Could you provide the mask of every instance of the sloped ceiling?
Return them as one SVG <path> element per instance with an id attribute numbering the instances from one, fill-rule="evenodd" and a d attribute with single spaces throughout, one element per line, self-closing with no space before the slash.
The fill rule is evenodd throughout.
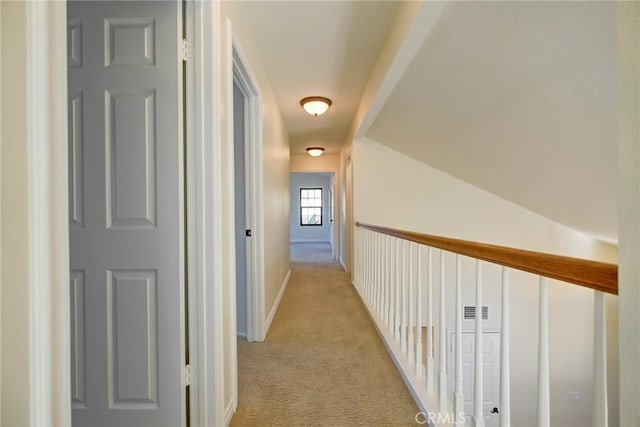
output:
<path id="1" fill-rule="evenodd" d="M 615 2 L 450 2 L 390 96 L 366 136 L 398 151 L 558 222 L 611 242 L 617 241 L 616 220 L 616 51 Z"/>
<path id="2" fill-rule="evenodd" d="M 304 153 L 307 146 L 318 145 L 327 148 L 327 152 L 337 153 L 344 141 L 372 69 L 396 15 L 400 2 L 374 1 L 242 1 L 235 4 L 251 32 L 261 52 L 263 61 L 289 133 L 292 153 Z M 303 97 L 319 95 L 333 99 L 333 105 L 325 115 L 315 118 L 304 112 L 299 103 Z"/>

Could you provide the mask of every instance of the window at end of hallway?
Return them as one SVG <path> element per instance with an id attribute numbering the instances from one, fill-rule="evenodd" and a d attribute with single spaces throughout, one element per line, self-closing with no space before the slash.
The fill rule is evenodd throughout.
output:
<path id="1" fill-rule="evenodd" d="M 322 188 L 300 188 L 300 226 L 322 226 Z"/>

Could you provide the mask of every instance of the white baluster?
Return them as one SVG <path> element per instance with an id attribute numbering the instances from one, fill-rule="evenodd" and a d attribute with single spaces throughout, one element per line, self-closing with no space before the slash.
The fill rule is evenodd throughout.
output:
<path id="1" fill-rule="evenodd" d="M 369 304 L 372 308 L 374 307 L 373 302 L 373 285 L 375 278 L 374 259 L 375 261 L 375 232 L 371 231 L 369 234 L 369 295 Z"/>
<path id="2" fill-rule="evenodd" d="M 381 319 L 383 319 L 383 297 L 384 273 L 383 250 L 383 241 L 385 235 L 379 233 L 378 246 L 378 274 L 379 272 L 378 280 L 377 307 L 377 312 Z"/>
<path id="3" fill-rule="evenodd" d="M 395 237 L 390 236 L 389 241 L 389 307 L 388 321 L 390 330 L 392 336 L 394 336 L 395 326 L 395 311 L 394 309 L 395 299 L 394 300 L 395 293 Z"/>
<path id="4" fill-rule="evenodd" d="M 408 348 L 408 361 L 412 365 L 415 361 L 415 319 L 414 306 L 415 302 L 414 297 L 414 290 L 415 286 L 414 279 L 414 274 L 413 267 L 414 269 L 413 256 L 413 243 L 408 242 L 408 261 L 407 259 L 408 269 L 407 294 L 407 301 L 408 309 L 407 318 L 408 316 L 407 326 L 409 334 L 408 341 L 409 339 Z"/>
<path id="5" fill-rule="evenodd" d="M 433 303 L 432 280 L 432 248 L 428 246 L 427 253 L 427 308 L 426 312 L 427 316 L 426 345 L 426 385 L 428 394 L 434 393 L 435 383 L 434 355 L 433 346 L 434 348 L 433 337 Z"/>
<path id="6" fill-rule="evenodd" d="M 396 282 L 395 287 L 395 326 L 394 333 L 396 341 L 399 345 L 401 340 L 400 336 L 401 324 L 400 319 L 401 297 L 401 278 L 400 255 L 400 239 L 396 239 L 396 265 L 395 278 Z"/>
<path id="7" fill-rule="evenodd" d="M 382 311 L 382 290 L 384 273 L 383 269 L 382 246 L 383 239 L 384 235 L 379 233 L 378 237 L 377 268 L 378 274 L 376 298 L 376 312 L 382 320 L 383 309 Z"/>
<path id="8" fill-rule="evenodd" d="M 363 296 L 366 301 L 367 292 L 368 270 L 368 252 L 369 248 L 368 245 L 368 241 L 369 233 L 366 229 L 363 234 L 363 262 L 364 266 L 363 277 Z"/>
<path id="9" fill-rule="evenodd" d="M 550 405 L 549 382 L 549 366 L 548 343 L 548 309 L 547 286 L 546 279 L 540 276 L 539 313 L 539 343 L 538 366 L 538 427 L 550 427 Z"/>
<path id="10" fill-rule="evenodd" d="M 394 256 L 395 254 L 394 249 L 395 237 L 389 236 L 389 289 L 387 292 L 387 297 L 389 301 L 388 313 L 389 319 L 388 318 L 389 326 L 389 332 L 393 333 L 394 323 L 394 317 L 395 313 L 393 309 L 394 305 L 395 285 L 395 260 Z"/>
<path id="11" fill-rule="evenodd" d="M 445 289 L 446 285 L 445 280 L 445 252 L 441 250 L 440 253 L 440 280 L 439 303 L 439 373 L 438 377 L 439 381 L 438 387 L 439 393 L 439 407 L 441 413 L 446 413 L 448 410 L 448 394 L 447 387 L 448 381 L 446 363 L 446 354 L 447 348 L 446 341 L 446 308 Z"/>
<path id="12" fill-rule="evenodd" d="M 364 230 L 359 228 L 358 239 L 358 254 L 359 260 L 358 259 L 359 272 L 359 276 L 358 285 L 361 295 L 362 293 L 362 289 L 364 278 L 364 242 L 363 238 Z"/>
<path id="13" fill-rule="evenodd" d="M 501 321 L 501 370 L 500 379 L 501 383 L 500 390 L 500 427 L 510 427 L 511 423 L 510 410 L 510 335 L 509 328 L 509 290 L 508 269 L 502 266 L 502 293 L 501 310 L 502 314 Z"/>
<path id="14" fill-rule="evenodd" d="M 461 260 L 460 255 L 456 254 L 456 294 L 455 347 L 455 380 L 454 395 L 453 410 L 456 421 L 461 420 L 463 414 L 465 410 L 464 405 L 463 379 L 462 362 L 462 293 Z"/>
<path id="15" fill-rule="evenodd" d="M 475 343 L 474 384 L 474 408 L 473 425 L 476 427 L 484 427 L 483 402 L 483 351 L 482 347 L 483 341 L 482 308 L 482 270 L 480 261 L 476 259 L 476 289 L 475 332 Z"/>
<path id="16" fill-rule="evenodd" d="M 402 353 L 407 354 L 408 337 L 407 336 L 407 277 L 405 242 L 403 239 L 401 246 L 401 270 L 402 272 L 401 281 L 401 347 Z"/>
<path id="17" fill-rule="evenodd" d="M 373 285 L 371 291 L 371 300 L 374 313 L 378 314 L 378 284 L 379 274 L 378 267 L 381 265 L 378 262 L 378 257 L 379 253 L 378 248 L 378 241 L 380 237 L 380 233 L 375 232 L 377 233 L 373 233 L 373 264 L 372 268 L 373 274 Z"/>
<path id="18" fill-rule="evenodd" d="M 366 239 L 365 266 L 365 298 L 369 299 L 368 298 L 370 275 L 370 233 L 368 229 L 365 235 Z"/>
<path id="19" fill-rule="evenodd" d="M 369 306 L 374 310 L 373 297 L 373 292 L 375 276 L 374 259 L 375 261 L 375 232 L 371 231 L 369 238 L 370 239 L 369 246 L 370 244 L 369 251 L 369 277 L 368 298 Z"/>
<path id="20" fill-rule="evenodd" d="M 417 244 L 417 266 L 416 289 L 416 317 L 415 321 L 416 337 L 416 348 L 415 359 L 416 375 L 419 379 L 423 377 L 424 367 L 422 363 L 422 353 L 423 355 L 422 346 L 422 269 L 421 246 Z"/>
<path id="21" fill-rule="evenodd" d="M 360 287 L 361 295 L 364 297 L 363 293 L 365 288 L 366 274 L 366 230 L 362 230 L 361 237 L 361 251 L 360 249 L 361 255 L 361 282 Z"/>
<path id="22" fill-rule="evenodd" d="M 356 289 L 358 287 L 359 275 L 359 239 L 358 234 L 359 236 L 359 231 L 358 227 L 354 227 L 354 233 L 353 231 L 354 239 L 354 258 L 353 260 L 354 264 L 353 268 Z"/>
<path id="23" fill-rule="evenodd" d="M 593 426 L 608 427 L 608 408 L 607 385 L 607 375 L 606 366 L 607 362 L 606 349 L 606 319 L 605 296 L 603 292 L 596 291 L 594 297 L 594 393 Z"/>
<path id="24" fill-rule="evenodd" d="M 383 322 L 386 329 L 389 330 L 389 319 L 388 315 L 389 303 L 388 295 L 389 289 L 389 273 L 390 275 L 389 262 L 390 257 L 389 248 L 389 236 L 385 234 L 383 241 L 384 246 L 383 255 L 384 270 L 383 283 Z"/>

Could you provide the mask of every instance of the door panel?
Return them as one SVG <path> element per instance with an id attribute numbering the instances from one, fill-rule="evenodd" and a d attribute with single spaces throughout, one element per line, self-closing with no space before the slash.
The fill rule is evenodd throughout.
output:
<path id="1" fill-rule="evenodd" d="M 500 332 L 483 332 L 483 339 L 483 413 L 486 427 L 498 426 L 500 415 L 491 413 L 492 408 L 499 406 L 500 344 Z M 475 368 L 474 364 L 475 354 L 475 332 L 462 332 L 462 365 L 465 417 L 470 421 L 474 411 L 473 401 L 474 397 L 474 382 Z M 449 392 L 452 398 L 455 378 L 454 351 L 455 333 L 450 333 L 449 359 L 448 363 L 449 369 Z"/>
<path id="2" fill-rule="evenodd" d="M 181 377 L 184 356 L 182 307 L 183 299 L 182 207 L 183 203 L 180 70 L 178 58 L 181 3 L 166 1 L 145 1 L 79 2 L 71 1 L 68 6 L 69 124 L 69 178 L 71 277 L 71 317 L 73 426 L 178 426 L 182 424 L 183 392 Z"/>

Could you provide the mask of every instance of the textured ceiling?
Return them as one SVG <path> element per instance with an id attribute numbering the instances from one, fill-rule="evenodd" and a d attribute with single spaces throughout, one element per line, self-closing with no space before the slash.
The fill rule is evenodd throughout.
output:
<path id="1" fill-rule="evenodd" d="M 533 2 L 453 2 L 448 5 L 402 77 L 366 135 L 370 138 L 441 170 L 558 222 L 609 241 L 617 241 L 616 220 L 616 56 L 615 3 Z"/>
<path id="2" fill-rule="evenodd" d="M 399 2 L 373 1 L 248 1 L 235 4 L 257 43 L 289 134 L 292 153 L 303 153 L 305 148 L 312 145 L 326 146 L 328 152 L 338 152 L 348 131 L 361 98 L 364 88 L 398 10 Z M 325 115 L 315 118 L 305 112 L 298 103 L 303 97 L 320 95 L 331 98 L 334 104 Z"/>

